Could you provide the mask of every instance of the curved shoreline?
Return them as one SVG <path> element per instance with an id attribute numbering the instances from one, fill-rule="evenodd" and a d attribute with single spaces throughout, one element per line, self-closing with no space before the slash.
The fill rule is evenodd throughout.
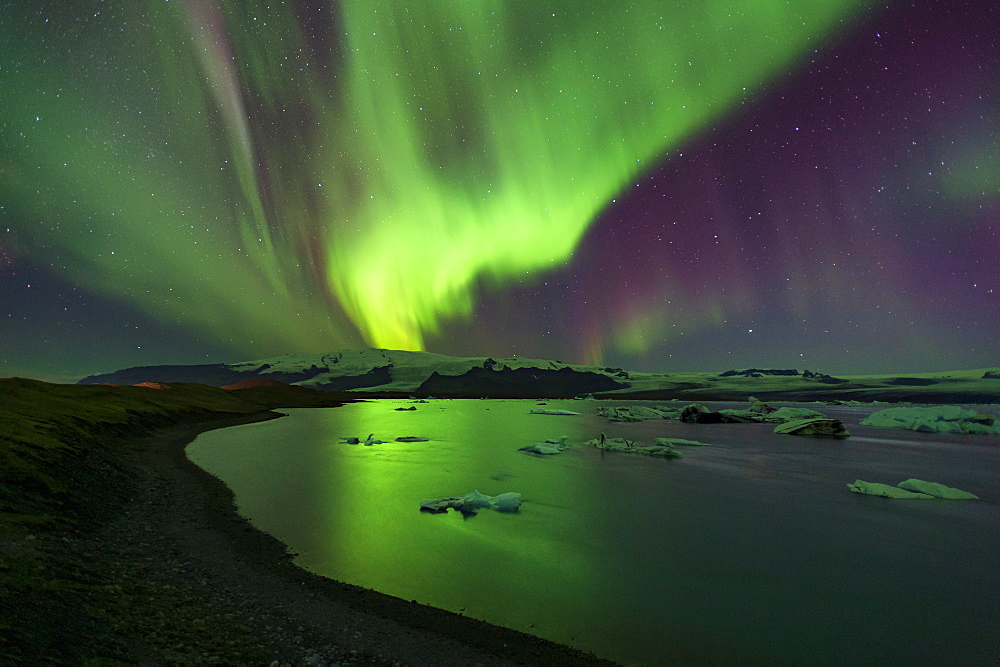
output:
<path id="1" fill-rule="evenodd" d="M 509 629 L 312 574 L 292 564 L 284 543 L 258 530 L 236 512 L 232 492 L 223 482 L 187 459 L 185 447 L 201 432 L 235 424 L 210 424 L 205 428 L 184 428 L 152 440 L 141 458 L 153 470 L 171 474 L 179 495 L 177 509 L 184 504 L 195 510 L 196 525 L 173 523 L 181 529 L 177 536 L 219 582 L 238 590 L 246 587 L 247 576 L 257 579 L 253 590 L 244 591 L 255 597 L 256 604 L 282 606 L 286 625 L 294 625 L 303 641 L 285 647 L 279 661 L 302 660 L 335 646 L 335 652 L 413 664 L 510 664 L 613 664 L 577 650 Z M 169 460 L 171 467 L 165 469 L 161 462 Z M 205 528 L 215 535 L 204 536 Z M 256 420 L 237 420 L 240 424 Z"/>
<path id="2" fill-rule="evenodd" d="M 186 458 L 185 447 L 204 431 L 278 417 L 271 411 L 213 421 L 175 426 L 149 436 L 114 443 L 113 454 L 118 473 L 108 474 L 108 487 L 122 486 L 108 508 L 94 508 L 99 517 L 93 530 L 47 531 L 9 542 L 12 548 L 35 549 L 56 574 L 70 570 L 69 580 L 80 579 L 79 562 L 87 562 L 83 574 L 93 590 L 55 593 L 55 599 L 39 600 L 39 613 L 52 627 L 21 629 L 28 634 L 20 657 L 44 657 L 75 662 L 102 656 L 144 663 L 202 663 L 357 664 L 613 664 L 577 650 L 502 627 L 314 575 L 292 564 L 284 543 L 256 529 L 236 512 L 232 493 L 224 483 Z M 0 659 L 18 658 L 18 652 L 0 644 Z"/>

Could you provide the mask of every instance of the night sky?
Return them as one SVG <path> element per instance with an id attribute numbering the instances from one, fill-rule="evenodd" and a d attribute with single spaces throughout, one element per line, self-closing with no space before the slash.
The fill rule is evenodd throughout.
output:
<path id="1" fill-rule="evenodd" d="M 758 367 L 805 368 L 835 374 L 952 370 L 1000 365 L 1000 11 L 993 0 L 871 3 L 854 0 L 657 0 L 624 2 L 419 0 L 411 1 L 41 0 L 0 6 L 0 374 L 64 381 L 135 365 L 232 362 L 277 355 L 372 346 L 470 356 L 528 356 L 660 372 Z"/>

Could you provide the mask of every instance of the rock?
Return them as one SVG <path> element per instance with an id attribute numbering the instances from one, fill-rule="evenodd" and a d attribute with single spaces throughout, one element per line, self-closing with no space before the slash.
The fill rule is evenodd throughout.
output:
<path id="1" fill-rule="evenodd" d="M 398 442 L 426 442 L 430 439 L 425 437 L 411 436 L 401 436 L 394 439 Z"/>
<path id="2" fill-rule="evenodd" d="M 898 407 L 881 410 L 870 415 L 861 421 L 861 425 L 883 428 L 898 428 L 931 433 L 955 433 L 1000 435 L 1000 424 L 996 424 L 993 416 L 955 405 L 940 405 L 923 407 Z"/>
<path id="3" fill-rule="evenodd" d="M 886 484 L 866 482 L 859 479 L 852 484 L 846 484 L 850 491 L 861 494 L 900 499 L 932 499 L 933 496 L 923 493 L 910 491 Z"/>
<path id="4" fill-rule="evenodd" d="M 897 484 L 898 487 L 906 490 L 925 494 L 939 498 L 952 499 L 978 499 L 978 496 L 956 488 L 946 486 L 938 483 L 915 479 L 909 479 Z"/>
<path id="5" fill-rule="evenodd" d="M 449 509 L 455 509 L 467 517 L 476 515 L 479 509 L 489 509 L 501 512 L 518 512 L 522 501 L 520 493 L 511 492 L 500 494 L 496 496 L 488 496 L 476 490 L 463 496 L 432 500 L 425 500 L 420 503 L 420 511 L 431 513 L 445 513 Z"/>
<path id="6" fill-rule="evenodd" d="M 555 409 L 547 409 L 544 408 L 540 409 L 534 409 L 530 410 L 530 414 L 558 415 L 579 415 L 580 413 L 567 410 Z"/>
<path id="7" fill-rule="evenodd" d="M 402 407 L 396 408 L 393 410 L 398 411 L 414 411 L 417 409 L 416 406 L 412 406 L 408 407 Z"/>
<path id="8" fill-rule="evenodd" d="M 786 422 L 775 427 L 774 433 L 816 437 L 841 438 L 848 438 L 850 434 L 839 419 L 819 418 L 800 419 Z"/>

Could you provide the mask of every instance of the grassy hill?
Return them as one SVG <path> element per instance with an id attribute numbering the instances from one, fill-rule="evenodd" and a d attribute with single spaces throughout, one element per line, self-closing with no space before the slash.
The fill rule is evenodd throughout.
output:
<path id="1" fill-rule="evenodd" d="M 85 502 L 77 495 L 85 492 L 74 481 L 97 473 L 113 459 L 113 449 L 124 439 L 148 434 L 158 429 L 180 424 L 249 417 L 279 407 L 333 406 L 342 404 L 345 398 L 342 394 L 286 385 L 282 386 L 227 390 L 191 383 L 164 384 L 157 388 L 144 386 L 64 385 L 19 378 L 0 379 L 0 526 L 12 523 L 43 523 L 80 511 Z"/>

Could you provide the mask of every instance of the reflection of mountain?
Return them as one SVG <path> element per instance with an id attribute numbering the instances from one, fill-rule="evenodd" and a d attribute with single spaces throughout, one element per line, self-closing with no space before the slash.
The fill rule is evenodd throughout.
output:
<path id="1" fill-rule="evenodd" d="M 579 396 L 590 394 L 613 397 L 662 400 L 672 398 L 703 400 L 745 400 L 750 394 L 766 400 L 860 400 L 980 403 L 1000 402 L 1000 375 L 994 370 L 871 376 L 834 377 L 822 373 L 792 369 L 738 369 L 715 373 L 640 373 L 616 368 L 567 364 L 560 361 L 520 358 L 458 357 L 422 352 L 369 349 L 323 354 L 297 354 L 232 364 L 151 366 L 132 368 L 82 379 L 81 384 L 136 384 L 142 382 L 196 382 L 220 387 L 255 379 L 272 380 L 324 390 L 374 392 L 399 392 L 441 396 L 540 397 Z"/>

